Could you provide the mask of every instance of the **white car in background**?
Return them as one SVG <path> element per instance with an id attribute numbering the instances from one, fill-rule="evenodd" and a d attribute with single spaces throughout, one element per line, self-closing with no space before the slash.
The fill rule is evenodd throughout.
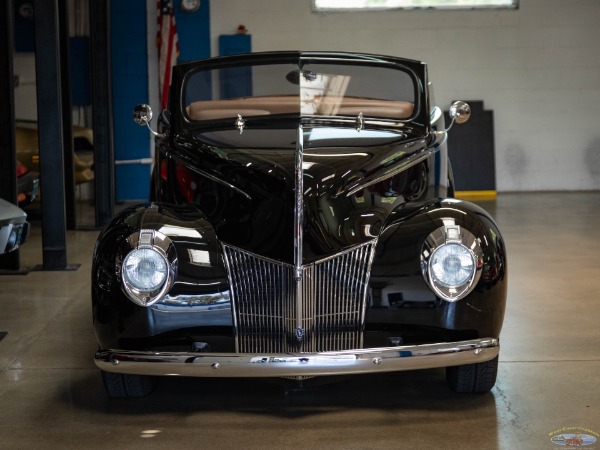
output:
<path id="1" fill-rule="evenodd" d="M 7 253 L 17 249 L 20 245 L 24 243 L 27 238 L 29 230 L 29 224 L 26 220 L 27 214 L 15 205 L 0 198 L 0 254 Z"/>

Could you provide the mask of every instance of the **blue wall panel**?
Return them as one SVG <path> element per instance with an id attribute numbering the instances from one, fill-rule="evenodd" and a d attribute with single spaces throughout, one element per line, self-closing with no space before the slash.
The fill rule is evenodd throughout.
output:
<path id="1" fill-rule="evenodd" d="M 134 124 L 132 117 L 133 107 L 140 103 L 148 103 L 148 53 L 157 51 L 156 47 L 147 48 L 147 23 L 146 0 L 111 0 L 110 6 L 111 26 L 112 80 L 114 120 L 115 160 L 130 160 L 150 157 L 150 136 L 146 128 Z M 200 9 L 192 13 L 185 13 L 180 9 L 181 0 L 173 1 L 180 51 L 178 63 L 210 57 L 210 0 L 202 0 Z M 117 201 L 132 200 L 145 200 L 149 198 L 150 178 L 150 165 L 126 164 L 116 166 L 115 174 L 116 184 L 115 189 Z M 155 15 L 157 11 L 153 8 L 148 14 Z"/>
<path id="2" fill-rule="evenodd" d="M 130 164 L 128 165 L 119 165 L 115 166 L 115 177 L 117 180 L 117 198 L 120 194 L 122 200 L 147 200 L 149 197 L 149 185 L 150 187 L 149 175 L 150 165 L 134 164 Z M 123 182 L 119 184 L 118 179 Z M 119 193 L 119 188 L 122 191 Z"/>
<path id="3" fill-rule="evenodd" d="M 113 117 L 115 160 L 130 160 L 150 157 L 150 139 L 147 129 L 137 126 L 132 119 L 132 110 L 135 105 L 148 102 L 148 61 L 146 11 L 146 0 L 111 0 L 110 8 L 111 30 L 111 50 L 113 105 Z M 127 164 L 115 166 L 115 190 L 117 200 L 144 200 L 149 197 L 150 179 L 150 165 Z"/>
<path id="4" fill-rule="evenodd" d="M 210 32 L 210 4 L 209 0 L 202 0 L 200 8 L 196 11 L 191 13 L 183 12 L 180 7 L 181 0 L 174 0 L 174 9 L 179 41 L 179 46 L 180 52 L 178 62 L 186 62 L 211 57 Z"/>
<path id="5" fill-rule="evenodd" d="M 252 96 L 252 71 L 250 67 L 238 68 L 222 69 L 220 72 L 220 97 L 223 99 Z M 251 35 L 245 34 L 236 34 L 232 35 L 219 35 L 219 55 L 222 56 L 251 53 Z"/>
<path id="6" fill-rule="evenodd" d="M 252 43 L 250 34 L 233 34 L 229 35 L 219 35 L 219 55 L 222 56 L 242 54 L 251 53 L 252 49 Z"/>

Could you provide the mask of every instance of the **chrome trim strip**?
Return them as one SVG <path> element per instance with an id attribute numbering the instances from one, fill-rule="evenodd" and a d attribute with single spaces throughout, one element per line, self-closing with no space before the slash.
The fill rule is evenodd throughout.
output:
<path id="1" fill-rule="evenodd" d="M 163 305 L 179 307 L 184 306 L 188 307 L 195 306 L 229 305 L 231 303 L 229 290 L 225 291 L 209 294 L 193 294 L 165 295 L 159 302 L 152 305 L 154 307 L 158 305 Z"/>
<path id="2" fill-rule="evenodd" d="M 361 340 L 360 342 L 361 348 L 364 344 L 364 325 L 366 320 L 367 300 L 367 289 L 365 289 L 360 320 L 363 328 L 363 333 L 361 333 Z M 371 269 L 375 254 L 375 249 L 377 241 L 376 239 L 373 244 L 373 248 L 368 258 L 366 273 L 367 274 L 365 282 L 366 286 L 368 286 L 370 281 Z"/>
<path id="3" fill-rule="evenodd" d="M 486 362 L 496 357 L 499 353 L 499 341 L 493 337 L 473 340 L 443 343 L 349 350 L 343 351 L 315 353 L 254 354 L 222 353 L 161 352 L 114 350 L 98 351 L 95 356 L 95 363 L 102 371 L 118 373 L 161 376 L 215 377 L 276 377 L 337 375 L 384 372 L 425 369 Z"/>
<path id="4" fill-rule="evenodd" d="M 297 131 L 297 136 L 295 162 L 295 194 L 294 217 L 294 257 L 295 269 L 294 279 L 296 286 L 296 331 L 301 333 L 297 335 L 299 341 L 303 332 L 302 321 L 303 313 L 302 315 L 304 301 L 303 288 L 303 245 L 304 203 L 303 199 L 304 193 L 304 187 L 303 178 L 304 174 L 303 165 L 303 128 L 301 123 Z"/>
<path id="5" fill-rule="evenodd" d="M 227 270 L 228 278 L 230 289 L 230 296 L 232 313 L 233 329 L 234 333 L 235 349 L 236 353 L 240 351 L 239 344 L 238 328 L 239 329 L 237 318 L 238 315 L 236 309 L 236 298 L 235 289 L 231 288 L 234 286 L 234 281 L 232 277 L 231 269 L 233 262 L 229 256 L 225 246 L 223 246 L 223 256 Z"/>

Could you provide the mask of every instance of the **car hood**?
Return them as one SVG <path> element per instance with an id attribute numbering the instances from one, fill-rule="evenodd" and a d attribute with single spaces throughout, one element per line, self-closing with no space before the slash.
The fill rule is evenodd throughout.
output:
<path id="1" fill-rule="evenodd" d="M 174 150 L 171 154 L 189 169 L 229 188 L 236 201 L 221 196 L 220 202 L 248 203 L 249 216 L 233 217 L 223 213 L 211 217 L 220 239 L 228 243 L 279 260 L 290 261 L 292 256 L 297 155 L 301 148 L 304 210 L 305 261 L 314 261 L 344 249 L 376 238 L 392 208 L 402 202 L 401 193 L 391 193 L 392 201 L 375 203 L 370 197 L 375 189 L 379 198 L 387 195 L 380 188 L 382 183 L 420 163 L 430 155 L 425 136 L 410 129 L 383 129 L 361 130 L 345 127 L 318 127 L 304 126 L 296 128 L 270 129 L 246 129 L 241 133 L 236 130 L 206 131 L 192 131 L 178 135 L 174 140 Z M 239 227 L 250 227 L 255 230 L 250 239 L 240 240 Z"/>

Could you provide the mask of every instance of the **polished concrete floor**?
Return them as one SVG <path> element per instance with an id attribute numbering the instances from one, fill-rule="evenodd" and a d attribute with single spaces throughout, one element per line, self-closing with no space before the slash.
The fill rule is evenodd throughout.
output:
<path id="1" fill-rule="evenodd" d="M 8 333 L 0 342 L 0 449 L 98 448 L 317 449 L 409 449 L 544 449 L 561 448 L 550 441 L 551 435 L 578 431 L 598 438 L 598 443 L 584 448 L 600 448 L 600 192 L 556 194 L 501 194 L 496 201 L 481 204 L 495 216 L 506 239 L 509 259 L 509 301 L 503 333 L 499 375 L 496 387 L 486 395 L 457 395 L 446 389 L 443 369 L 358 377 L 300 391 L 254 380 L 164 379 L 147 399 L 108 399 L 93 360 L 95 345 L 90 312 L 90 259 L 97 231 L 68 232 L 68 262 L 82 264 L 77 271 L 49 272 L 33 271 L 26 275 L 0 276 L 0 330 Z M 29 268 L 41 263 L 39 224 L 35 224 L 30 240 L 21 250 L 21 264 Z"/>

